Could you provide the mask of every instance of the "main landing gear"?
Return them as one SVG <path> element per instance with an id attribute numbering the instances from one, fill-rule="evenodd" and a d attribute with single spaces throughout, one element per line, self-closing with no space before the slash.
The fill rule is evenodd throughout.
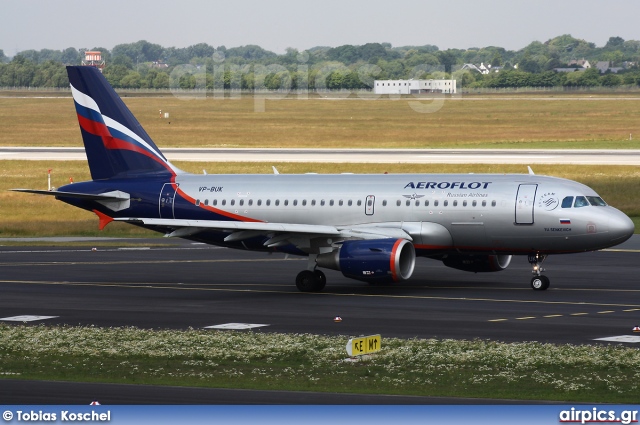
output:
<path id="1" fill-rule="evenodd" d="M 326 283 L 326 277 L 324 273 L 320 270 L 304 270 L 299 273 L 296 278 L 296 287 L 302 292 L 320 292 L 325 287 Z"/>
<path id="2" fill-rule="evenodd" d="M 541 266 L 548 255 L 543 254 L 535 253 L 528 255 L 528 260 L 532 267 L 532 273 L 534 276 L 531 280 L 531 287 L 535 290 L 545 290 L 549 288 L 550 282 L 549 278 L 541 274 L 544 270 Z"/>

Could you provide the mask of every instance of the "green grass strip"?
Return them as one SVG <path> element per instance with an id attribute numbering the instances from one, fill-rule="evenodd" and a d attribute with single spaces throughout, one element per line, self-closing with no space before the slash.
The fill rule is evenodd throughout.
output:
<path id="1" fill-rule="evenodd" d="M 640 350 L 614 345 L 560 345 L 529 342 L 510 344 L 483 340 L 463 341 L 452 340 L 383 338 L 381 352 L 361 361 L 346 361 L 345 345 L 349 337 L 302 334 L 198 330 L 145 330 L 131 327 L 121 328 L 30 326 L 0 324 L 0 377 L 8 378 L 232 388 L 419 395 L 532 400 L 554 400 L 584 402 L 637 403 L 640 392 Z"/>

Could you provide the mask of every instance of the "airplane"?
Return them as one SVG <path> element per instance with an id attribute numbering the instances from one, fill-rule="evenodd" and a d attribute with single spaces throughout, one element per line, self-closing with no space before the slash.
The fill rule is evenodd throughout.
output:
<path id="1" fill-rule="evenodd" d="M 621 244 L 634 233 L 634 224 L 625 214 L 609 205 L 590 187 L 574 181 L 535 174 L 529 169 L 529 174 L 439 174 L 321 175 L 317 174 L 287 175 L 277 173 L 266 175 L 240 175 L 190 174 L 175 167 L 161 152 L 97 68 L 70 65 L 67 70 L 92 180 L 69 184 L 52 191 L 25 189 L 13 189 L 22 192 L 51 195 L 66 203 L 96 213 L 100 230 L 112 221 L 125 222 L 174 237 L 242 250 L 280 252 L 308 257 L 307 267 L 296 276 L 295 284 L 301 292 L 319 292 L 326 286 L 326 276 L 320 268 L 339 270 L 346 277 L 372 284 L 387 284 L 407 280 L 412 276 L 417 256 L 441 261 L 445 266 L 470 272 L 495 272 L 507 269 L 514 255 L 526 255 L 532 267 L 531 288 L 546 291 L 550 282 L 541 265 L 548 255 L 593 251 Z"/>

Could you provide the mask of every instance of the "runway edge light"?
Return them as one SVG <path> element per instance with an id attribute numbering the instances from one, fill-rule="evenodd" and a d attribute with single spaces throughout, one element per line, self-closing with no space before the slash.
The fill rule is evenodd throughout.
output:
<path id="1" fill-rule="evenodd" d="M 347 343 L 346 348 L 347 353 L 350 357 L 359 356 L 376 353 L 380 351 L 381 347 L 381 334 L 376 334 L 378 335 L 373 335 L 350 339 Z"/>
<path id="2" fill-rule="evenodd" d="M 640 332 L 640 326 L 637 326 L 633 328 L 633 332 Z"/>
<path id="3" fill-rule="evenodd" d="M 333 318 L 334 322 L 339 323 L 343 320 L 342 319 L 340 316 L 337 316 Z"/>

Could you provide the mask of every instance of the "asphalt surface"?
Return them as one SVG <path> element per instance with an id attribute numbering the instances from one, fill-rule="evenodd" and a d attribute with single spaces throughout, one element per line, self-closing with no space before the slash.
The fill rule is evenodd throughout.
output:
<path id="1" fill-rule="evenodd" d="M 357 336 L 378 333 L 384 337 L 421 338 L 488 339 L 508 342 L 525 341 L 584 344 L 609 344 L 595 339 L 618 336 L 634 336 L 633 327 L 640 326 L 640 286 L 637 279 L 640 254 L 640 236 L 635 237 L 613 250 L 549 257 L 544 264 L 552 284 L 548 291 L 534 291 L 529 287 L 530 267 L 525 257 L 515 257 L 508 269 L 500 273 L 473 274 L 446 268 L 438 261 L 419 259 L 412 280 L 393 286 L 371 286 L 345 278 L 339 272 L 327 271 L 327 286 L 323 293 L 299 293 L 294 285 L 295 275 L 306 266 L 306 261 L 293 257 L 239 251 L 192 244 L 186 241 L 170 240 L 174 245 L 159 245 L 167 239 L 139 240 L 136 246 L 104 246 L 104 240 L 95 240 L 90 247 L 46 247 L 48 240 L 40 240 L 41 246 L 0 246 L 0 319 L 25 315 L 56 316 L 31 323 L 185 329 L 237 323 L 268 325 L 252 330 L 256 332 L 286 332 Z M 148 403 L 150 397 L 160 403 L 196 403 L 376 404 L 455 403 L 457 399 L 395 398 L 298 393 L 248 392 L 247 398 L 236 398 L 225 390 L 178 389 L 133 387 L 129 390 L 106 386 L 102 389 L 112 403 Z M 27 403 L 65 403 L 98 390 L 86 391 L 85 384 L 2 381 L 0 388 L 0 403 L 18 402 Z M 334 316 L 340 316 L 343 322 L 335 323 Z M 627 346 L 640 346 L 628 341 Z"/>
<path id="2" fill-rule="evenodd" d="M 241 162 L 289 162 L 348 163 L 440 163 L 463 164 L 475 163 L 492 164 L 564 164 L 605 165 L 640 165 L 640 150 L 558 150 L 454 149 L 270 149 L 178 148 L 162 148 L 163 153 L 172 161 Z M 47 160 L 87 160 L 83 147 L 0 147 L 0 159 Z"/>

